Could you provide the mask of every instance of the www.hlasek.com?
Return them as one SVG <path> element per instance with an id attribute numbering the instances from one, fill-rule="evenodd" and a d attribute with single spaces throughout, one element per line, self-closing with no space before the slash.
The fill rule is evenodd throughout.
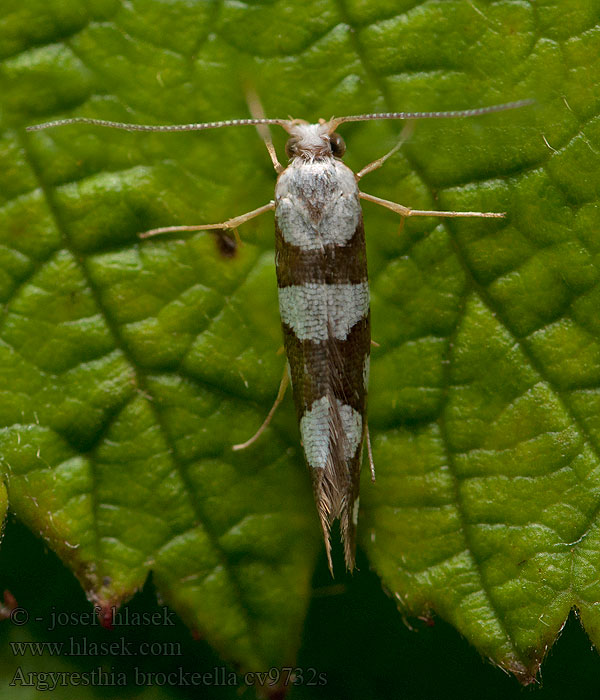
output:
<path id="1" fill-rule="evenodd" d="M 116 656 L 183 656 L 181 644 L 175 641 L 164 642 L 156 641 L 150 642 L 144 641 L 136 644 L 122 636 L 115 640 L 98 642 L 91 641 L 84 636 L 71 636 L 64 642 L 10 641 L 10 645 L 13 656 L 105 656 L 109 655 Z"/>
<path id="2" fill-rule="evenodd" d="M 263 672 L 250 672 L 238 677 L 234 672 L 222 667 L 216 667 L 210 672 L 189 672 L 180 667 L 170 672 L 157 672 L 145 671 L 135 667 L 128 672 L 115 670 L 112 666 L 109 671 L 100 666 L 89 672 L 62 671 L 58 672 L 28 672 L 18 665 L 9 686 L 32 687 L 39 691 L 52 691 L 59 687 L 96 686 L 114 687 L 139 686 L 169 686 L 173 687 L 192 686 L 221 686 L 254 685 L 280 687 L 292 685 L 326 685 L 327 681 L 326 674 L 311 668 L 305 669 L 294 667 L 273 668 Z"/>

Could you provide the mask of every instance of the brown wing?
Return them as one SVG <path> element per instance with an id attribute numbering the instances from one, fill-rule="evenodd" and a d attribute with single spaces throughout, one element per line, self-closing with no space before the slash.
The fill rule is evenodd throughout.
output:
<path id="1" fill-rule="evenodd" d="M 300 338 L 293 324 L 282 322 L 285 347 L 289 365 L 298 419 L 303 437 L 305 457 L 312 476 L 314 492 L 324 536 L 330 568 L 332 568 L 330 549 L 330 529 L 334 519 L 339 518 L 347 568 L 351 570 L 355 564 L 356 530 L 355 504 L 358 498 L 362 448 L 366 421 L 367 379 L 370 348 L 370 315 L 368 307 L 356 311 L 353 318 L 359 318 L 342 339 L 330 315 L 321 319 L 327 326 L 325 337 L 320 339 Z M 289 245 L 276 226 L 276 253 L 278 284 L 280 289 L 310 285 L 326 286 L 325 293 L 331 298 L 340 289 L 352 284 L 368 290 L 364 228 L 361 215 L 354 234 L 345 246 L 329 245 L 317 250 L 305 250 Z M 326 431 L 327 446 L 324 450 L 314 449 L 313 442 L 322 442 Z M 324 315 L 327 303 L 320 306 L 320 313 Z M 353 304 L 351 294 L 348 303 Z"/>

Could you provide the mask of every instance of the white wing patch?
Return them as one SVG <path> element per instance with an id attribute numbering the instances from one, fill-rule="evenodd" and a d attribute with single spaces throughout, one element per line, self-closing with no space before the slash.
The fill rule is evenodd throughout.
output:
<path id="1" fill-rule="evenodd" d="M 307 462 L 313 468 L 325 468 L 330 450 L 331 437 L 330 432 L 330 415 L 331 405 L 328 397 L 324 396 L 313 403 L 311 407 L 300 420 L 300 430 Z M 342 429 L 346 438 L 345 443 L 344 456 L 347 461 L 353 457 L 362 438 L 362 417 L 356 410 L 336 399 L 338 409 L 342 424 Z"/>
<path id="2" fill-rule="evenodd" d="M 284 323 L 292 328 L 299 340 L 323 341 L 328 338 L 328 327 L 332 328 L 333 336 L 339 340 L 345 340 L 353 326 L 367 316 L 369 308 L 369 293 L 368 282 L 354 284 L 328 284 L 310 283 L 279 288 L 279 302 L 281 318 Z"/>

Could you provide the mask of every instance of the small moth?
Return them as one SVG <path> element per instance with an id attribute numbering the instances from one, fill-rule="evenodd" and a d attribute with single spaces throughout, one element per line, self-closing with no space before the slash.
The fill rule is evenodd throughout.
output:
<path id="1" fill-rule="evenodd" d="M 210 230 L 236 230 L 239 225 L 269 210 L 275 210 L 275 254 L 280 314 L 288 364 L 275 402 L 263 425 L 251 439 L 233 449 L 241 449 L 251 445 L 267 426 L 291 379 L 305 461 L 310 471 L 330 569 L 333 575 L 330 536 L 332 523 L 339 518 L 347 570 L 354 569 L 359 500 L 359 478 L 365 441 L 374 480 L 374 470 L 367 425 L 367 400 L 371 340 L 369 294 L 365 239 L 360 198 L 383 206 L 403 216 L 474 217 L 504 217 L 504 213 L 482 212 L 447 212 L 415 210 L 359 191 L 358 180 L 379 167 L 401 146 L 401 141 L 388 153 L 354 174 L 341 160 L 345 150 L 344 140 L 335 132 L 342 123 L 386 119 L 416 119 L 472 117 L 516 108 L 531 104 L 530 100 L 461 111 L 366 114 L 323 120 L 313 124 L 299 119 L 267 119 L 255 97 L 248 102 L 254 118 L 193 124 L 156 126 L 127 124 L 87 118 L 59 120 L 28 127 L 32 131 L 70 124 L 86 124 L 136 131 L 192 131 L 233 126 L 257 126 L 278 174 L 274 200 L 252 211 L 221 223 L 157 228 L 139 235 L 146 237 L 164 233 Z M 279 163 L 267 126 L 282 126 L 290 136 L 285 148 L 289 161 L 286 169 Z"/>

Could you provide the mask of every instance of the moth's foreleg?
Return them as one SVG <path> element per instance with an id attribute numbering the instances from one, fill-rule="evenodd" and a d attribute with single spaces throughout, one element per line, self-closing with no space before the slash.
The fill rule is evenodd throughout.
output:
<path id="1" fill-rule="evenodd" d="M 363 199 L 374 203 L 389 209 L 403 217 L 420 216 L 453 217 L 503 218 L 506 214 L 502 212 L 466 212 L 423 210 L 412 209 L 391 201 L 379 198 L 369 194 L 359 191 L 359 195 Z M 388 153 L 361 169 L 355 176 L 357 182 L 365 175 L 379 168 L 395 153 L 400 149 L 403 144 L 409 137 L 413 129 L 413 123 L 409 122 L 402 131 L 398 142 Z"/>
<path id="2" fill-rule="evenodd" d="M 414 128 L 414 122 L 410 122 L 405 125 L 402 131 L 398 142 L 390 151 L 383 156 L 370 163 L 360 170 L 355 176 L 357 182 L 365 175 L 381 167 L 390 157 L 396 153 L 410 136 Z"/>
<path id="3" fill-rule="evenodd" d="M 274 414 L 277 408 L 283 400 L 285 393 L 290 381 L 289 368 L 287 362 L 286 364 L 278 392 L 277 396 L 266 418 L 263 423 L 252 437 L 244 443 L 233 445 L 232 448 L 235 452 L 246 448 L 252 445 L 259 438 L 269 425 Z"/>
<path id="4" fill-rule="evenodd" d="M 192 232 L 206 230 L 232 230 L 237 234 L 236 230 L 238 226 L 262 214 L 275 208 L 275 202 L 272 200 L 265 205 L 242 215 L 233 218 L 221 223 L 184 226 L 171 226 L 152 229 L 139 234 L 139 238 L 147 238 L 153 236 L 170 233 Z"/>
<path id="5" fill-rule="evenodd" d="M 278 160 L 275 148 L 271 136 L 269 127 L 265 125 L 257 125 L 256 128 L 266 147 L 275 170 L 278 175 L 285 169 Z M 254 119 L 265 119 L 265 113 L 257 93 L 247 87 L 246 94 L 246 98 L 250 113 Z"/>
<path id="6" fill-rule="evenodd" d="M 485 218 L 503 218 L 507 214 L 504 212 L 463 212 L 451 211 L 421 210 L 411 209 L 400 204 L 371 195 L 360 191 L 359 195 L 362 199 L 377 204 L 393 211 L 403 217 L 426 216 L 452 218 L 466 218 L 470 217 Z"/>

